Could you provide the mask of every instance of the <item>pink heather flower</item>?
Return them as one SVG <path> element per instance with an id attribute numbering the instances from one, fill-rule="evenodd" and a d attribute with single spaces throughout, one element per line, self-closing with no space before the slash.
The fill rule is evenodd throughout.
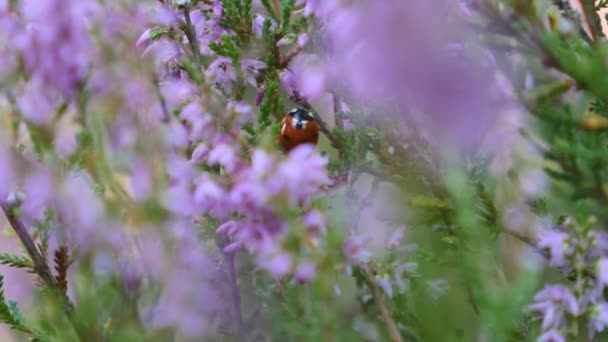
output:
<path id="1" fill-rule="evenodd" d="M 566 341 L 565 337 L 557 330 L 553 329 L 544 333 L 538 338 L 537 342 L 566 342 Z"/>
<path id="2" fill-rule="evenodd" d="M 312 55 L 306 55 L 300 54 L 290 63 L 289 70 L 291 71 L 291 75 L 285 75 L 286 79 L 281 78 L 281 81 L 284 87 L 288 92 L 299 92 L 300 95 L 307 99 L 315 99 L 319 97 L 324 93 L 326 84 L 326 71 L 318 58 Z M 288 78 L 293 76 L 293 79 Z"/>
<path id="3" fill-rule="evenodd" d="M 557 329 L 564 324 L 565 319 L 564 314 L 569 313 L 575 316 L 579 314 L 580 310 L 577 300 L 571 292 L 566 287 L 559 285 L 546 285 L 544 289 L 536 294 L 534 304 L 530 305 L 530 310 L 540 312 L 543 316 L 542 330 L 547 330 L 551 328 Z"/>
<path id="4" fill-rule="evenodd" d="M 252 31 L 256 36 L 261 37 L 263 33 L 263 29 L 264 21 L 268 18 L 265 16 L 260 14 L 256 14 L 253 20 L 252 25 Z M 272 32 L 277 29 L 276 28 L 276 22 L 271 18 L 270 17 L 271 22 L 270 31 Z"/>
<path id="5" fill-rule="evenodd" d="M 141 200 L 145 199 L 151 195 L 154 188 L 152 176 L 151 172 L 150 167 L 143 159 L 137 158 L 133 163 L 131 167 L 131 174 L 130 181 L 134 200 Z"/>
<path id="6" fill-rule="evenodd" d="M 75 244 L 86 250 L 93 243 L 91 236 L 95 233 L 97 228 L 101 228 L 104 214 L 103 204 L 93 191 L 93 185 L 87 174 L 69 174 L 61 186 L 60 193 L 57 203 L 58 207 L 58 219 L 66 229 L 66 237 Z"/>
<path id="7" fill-rule="evenodd" d="M 304 47 L 307 43 L 309 39 L 308 34 L 304 33 L 303 33 L 298 36 L 297 43 L 300 47 Z"/>
<path id="8" fill-rule="evenodd" d="M 246 72 L 247 77 L 246 78 L 248 83 L 253 87 L 257 87 L 257 83 L 256 78 L 259 74 L 259 71 L 266 68 L 266 63 L 253 59 L 245 59 L 241 61 L 241 69 Z"/>
<path id="9" fill-rule="evenodd" d="M 188 216 L 196 214 L 197 212 L 195 204 L 196 202 L 188 184 L 184 182 L 180 182 L 169 187 L 165 192 L 163 198 L 163 205 L 174 214 L 178 216 Z"/>
<path id="10" fill-rule="evenodd" d="M 436 139 L 445 146 L 449 144 L 459 151 L 470 152 L 477 150 L 486 133 L 492 126 L 501 110 L 496 110 L 509 99 L 498 86 L 495 77 L 496 69 L 487 62 L 487 57 L 481 53 L 472 54 L 460 53 L 456 58 L 445 53 L 445 46 L 455 41 L 462 41 L 473 35 L 456 17 L 445 25 L 435 25 L 435 21 L 429 21 L 424 18 L 453 17 L 448 1 L 413 1 L 387 0 L 379 6 L 372 2 L 363 2 L 335 11 L 325 20 L 326 64 L 327 84 L 332 87 L 343 89 L 346 96 L 366 106 L 370 106 L 387 115 L 395 115 L 395 121 L 401 121 L 400 116 L 407 115 L 407 122 L 415 122 L 417 128 Z M 305 6 L 319 9 L 320 0 L 314 6 L 308 1 Z"/>
<path id="11" fill-rule="evenodd" d="M 227 143 L 221 143 L 215 146 L 210 152 L 208 157 L 208 161 L 210 165 L 218 164 L 225 168 L 227 172 L 232 173 L 236 171 L 240 166 L 242 162 L 235 148 Z"/>
<path id="12" fill-rule="evenodd" d="M 260 106 L 260 105 L 263 100 L 265 93 L 265 88 L 263 87 L 257 89 L 255 99 L 255 104 L 256 106 Z"/>
<path id="13" fill-rule="evenodd" d="M 172 60 L 174 60 L 180 56 L 182 52 L 176 42 L 163 38 L 160 39 L 152 43 L 143 51 L 142 56 L 143 57 L 150 55 L 158 65 L 162 65 Z"/>
<path id="14" fill-rule="evenodd" d="M 599 333 L 605 330 L 606 326 L 608 326 L 608 303 L 603 302 L 596 305 L 591 308 L 591 319 L 589 323 L 589 338 L 592 339 L 595 333 Z"/>
<path id="15" fill-rule="evenodd" d="M 320 190 L 321 186 L 331 184 L 325 168 L 329 159 L 314 152 L 314 146 L 307 144 L 302 144 L 293 149 L 279 166 L 275 176 L 272 181 L 275 188 L 279 183 L 281 188 L 289 195 L 289 204 L 294 205 L 305 200 Z"/>
<path id="16" fill-rule="evenodd" d="M 25 0 L 20 3 L 23 16 L 29 27 L 22 35 L 17 37 L 15 42 L 16 48 L 21 52 L 27 70 L 41 79 L 45 85 L 59 90 L 64 97 L 70 98 L 75 95 L 80 82 L 84 80 L 88 65 L 95 50 L 88 33 L 92 18 L 96 12 L 94 3 L 87 1 L 59 0 Z"/>
<path id="17" fill-rule="evenodd" d="M 312 210 L 304 215 L 302 218 L 302 222 L 306 228 L 310 231 L 314 233 L 320 234 L 324 234 L 326 231 L 325 220 L 322 214 L 317 210 Z"/>
<path id="18" fill-rule="evenodd" d="M 55 110 L 58 104 L 58 98 L 52 96 L 52 92 L 46 90 L 40 78 L 35 77 L 28 83 L 27 83 L 22 93 L 17 97 L 17 104 L 21 111 L 24 118 L 37 125 L 43 125 L 49 123 L 53 118 L 55 114 Z"/>
<path id="19" fill-rule="evenodd" d="M 224 113 L 225 122 L 232 124 L 230 130 L 236 135 L 238 135 L 240 130 L 243 125 L 254 120 L 254 116 L 252 112 L 252 106 L 247 103 L 238 101 L 229 101 L 226 106 L 226 110 Z"/>
<path id="20" fill-rule="evenodd" d="M 211 63 L 205 73 L 207 81 L 223 89 L 228 93 L 231 93 L 232 89 L 233 83 L 236 79 L 236 72 L 232 63 L 232 59 L 225 57 L 219 57 Z"/>
<path id="21" fill-rule="evenodd" d="M 405 233 L 405 229 L 404 227 L 400 227 L 400 228 L 394 230 L 388 237 L 385 244 L 388 249 L 396 249 L 402 242 L 404 238 Z"/>
<path id="22" fill-rule="evenodd" d="M 152 23 L 160 25 L 168 25 L 166 26 L 174 25 L 178 23 L 178 17 L 175 11 L 171 7 L 162 5 L 160 6 L 155 6 L 155 10 L 153 12 Z"/>
<path id="23" fill-rule="evenodd" d="M 363 264 L 369 262 L 372 256 L 370 252 L 365 249 L 363 238 L 359 236 L 352 236 L 347 239 L 343 246 L 343 252 L 346 259 L 350 264 L 355 265 Z"/>
<path id="24" fill-rule="evenodd" d="M 603 258 L 598 262 L 597 267 L 597 273 L 596 271 L 597 276 L 598 286 L 599 286 L 603 289 L 604 287 L 608 286 L 608 259 L 604 258 Z"/>
<path id="25" fill-rule="evenodd" d="M 151 40 L 151 29 L 147 29 L 147 30 L 143 32 L 136 42 L 135 45 L 136 48 L 138 48 L 144 45 L 147 45 Z"/>
<path id="26" fill-rule="evenodd" d="M 566 256 L 570 254 L 571 250 L 569 246 L 569 238 L 567 233 L 558 231 L 557 230 L 543 229 L 539 234 L 539 238 L 538 247 L 542 249 L 548 249 L 551 257 L 550 265 L 556 267 L 564 267 L 567 263 Z"/>
<path id="27" fill-rule="evenodd" d="M 189 136 L 187 131 L 185 127 L 180 123 L 174 120 L 169 122 L 166 130 L 164 132 L 164 138 L 166 143 L 168 147 L 173 148 L 187 148 L 189 144 Z"/>
<path id="28" fill-rule="evenodd" d="M 0 165 L 3 165 L 0 168 L 0 203 L 6 200 L 8 195 L 14 188 L 16 183 L 15 180 L 15 175 L 13 169 L 13 158 L 11 155 L 10 150 L 0 143 Z"/>
<path id="29" fill-rule="evenodd" d="M 299 91 L 298 91 L 296 79 L 294 73 L 288 69 L 287 69 L 280 73 L 280 81 L 283 88 L 287 93 L 290 97 L 299 97 Z"/>
<path id="30" fill-rule="evenodd" d="M 292 258 L 290 254 L 284 252 L 267 258 L 258 259 L 258 266 L 267 270 L 276 278 L 281 278 L 287 275 L 291 271 L 292 263 Z"/>
<path id="31" fill-rule="evenodd" d="M 214 180 L 211 177 L 208 173 L 204 173 L 195 181 L 196 189 L 194 195 L 194 199 L 198 209 L 202 212 L 209 212 L 219 217 L 224 217 L 229 214 L 230 214 L 231 210 L 223 205 L 225 203 L 226 191 Z"/>
<path id="32" fill-rule="evenodd" d="M 195 149 L 192 154 L 191 158 L 191 162 L 197 163 L 201 161 L 205 158 L 206 158 L 209 152 L 209 147 L 205 144 L 199 144 Z"/>
<path id="33" fill-rule="evenodd" d="M 294 277 L 294 281 L 298 284 L 302 284 L 307 283 L 313 278 L 316 272 L 316 266 L 314 263 L 310 262 L 304 262 L 297 266 Z"/>
<path id="34" fill-rule="evenodd" d="M 27 176 L 25 180 L 24 189 L 26 199 L 22 207 L 25 214 L 30 218 L 34 220 L 43 220 L 45 211 L 48 206 L 52 204 L 55 197 L 55 190 L 53 174 L 47 167 L 40 166 L 32 173 Z"/>
<path id="35" fill-rule="evenodd" d="M 393 294 L 392 284 L 391 281 L 390 277 L 386 274 L 385 274 L 381 276 L 377 274 L 374 278 L 374 283 L 381 288 L 388 298 L 392 298 Z"/>

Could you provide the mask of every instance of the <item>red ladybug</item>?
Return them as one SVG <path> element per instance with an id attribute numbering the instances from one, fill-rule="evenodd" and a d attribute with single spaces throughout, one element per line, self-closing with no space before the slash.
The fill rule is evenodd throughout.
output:
<path id="1" fill-rule="evenodd" d="M 280 131 L 279 142 L 283 149 L 288 152 L 295 147 L 301 144 L 307 143 L 315 145 L 317 144 L 319 135 L 319 126 L 312 113 L 305 109 L 301 108 L 297 108 L 292 110 L 285 116 L 281 122 L 281 129 Z"/>

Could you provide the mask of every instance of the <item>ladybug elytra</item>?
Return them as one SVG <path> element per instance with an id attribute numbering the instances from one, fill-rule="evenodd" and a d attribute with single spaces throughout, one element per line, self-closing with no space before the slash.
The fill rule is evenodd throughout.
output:
<path id="1" fill-rule="evenodd" d="M 285 151 L 289 151 L 298 145 L 306 143 L 316 145 L 319 137 L 319 126 L 312 113 L 305 109 L 301 108 L 297 108 L 292 110 L 282 119 L 279 139 L 279 143 Z"/>

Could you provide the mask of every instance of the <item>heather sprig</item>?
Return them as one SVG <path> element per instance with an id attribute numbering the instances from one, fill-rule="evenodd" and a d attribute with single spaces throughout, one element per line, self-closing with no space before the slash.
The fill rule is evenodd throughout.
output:
<path id="1" fill-rule="evenodd" d="M 606 43 L 601 27 L 606 1 L 516 1 L 512 0 L 359 2 L 334 0 L 181 0 L 169 1 L 25 0 L 0 2 L 0 202 L 7 221 L 0 245 L 1 283 L 0 318 L 11 329 L 34 340 L 321 340 L 424 341 L 428 340 L 557 341 L 581 338 L 601 341 L 608 321 L 605 220 L 608 107 L 605 63 Z M 309 109 L 319 125 L 317 146 L 303 144 L 286 153 L 278 145 L 282 119 L 291 108 Z"/>

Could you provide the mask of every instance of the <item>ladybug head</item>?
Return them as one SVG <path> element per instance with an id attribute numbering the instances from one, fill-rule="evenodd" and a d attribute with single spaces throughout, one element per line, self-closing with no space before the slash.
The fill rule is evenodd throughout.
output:
<path id="1" fill-rule="evenodd" d="M 287 114 L 292 117 L 291 123 L 293 128 L 298 129 L 304 129 L 307 123 L 315 120 L 315 119 L 311 112 L 305 109 L 301 108 L 297 108 L 292 110 Z"/>

